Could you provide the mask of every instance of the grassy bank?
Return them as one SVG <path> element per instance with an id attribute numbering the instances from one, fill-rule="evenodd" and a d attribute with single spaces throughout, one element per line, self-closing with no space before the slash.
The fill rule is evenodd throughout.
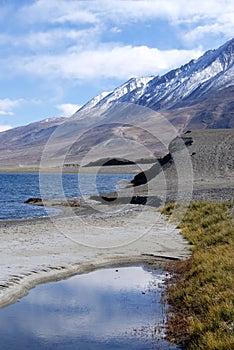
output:
<path id="1" fill-rule="evenodd" d="M 188 260 L 174 264 L 173 269 L 173 276 L 168 285 L 167 292 L 168 299 L 170 306 L 170 310 L 168 326 L 168 335 L 169 339 L 179 342 L 185 348 L 191 350 L 199 349 L 210 350 L 228 350 L 234 349 L 234 229 L 231 212 L 231 204 L 223 203 L 199 202 L 191 203 L 183 220 L 179 225 L 182 231 L 183 236 L 193 245 L 192 250 L 192 257 Z M 170 215 L 175 205 L 169 205 L 163 209 L 163 214 Z"/>

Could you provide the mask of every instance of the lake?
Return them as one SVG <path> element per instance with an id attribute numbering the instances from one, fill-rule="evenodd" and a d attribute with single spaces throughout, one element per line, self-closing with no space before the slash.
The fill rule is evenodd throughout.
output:
<path id="1" fill-rule="evenodd" d="M 79 175 L 75 174 L 63 174 L 62 176 L 54 174 L 42 174 L 39 182 L 39 175 L 33 174 L 0 174 L 0 220 L 5 220 L 26 218 L 41 217 L 58 213 L 58 210 L 50 208 L 46 210 L 42 207 L 35 206 L 24 204 L 24 201 L 31 197 L 41 197 L 41 194 L 45 199 L 71 197 L 85 195 L 90 195 L 100 193 L 107 193 L 116 190 L 119 181 L 132 179 L 134 175 L 126 174 L 99 174 L 95 175 L 91 174 L 83 174 Z"/>
<path id="2" fill-rule="evenodd" d="M 166 319 L 166 306 L 161 303 L 162 288 L 160 286 L 166 277 L 163 271 L 150 271 L 139 266 L 100 270 L 84 275 L 78 275 L 67 280 L 40 285 L 30 291 L 28 295 L 12 305 L 0 310 L 0 348 L 6 350 L 17 350 L 21 349 L 40 350 L 124 350 L 179 349 L 165 340 L 158 330 L 158 326 L 164 324 Z"/>

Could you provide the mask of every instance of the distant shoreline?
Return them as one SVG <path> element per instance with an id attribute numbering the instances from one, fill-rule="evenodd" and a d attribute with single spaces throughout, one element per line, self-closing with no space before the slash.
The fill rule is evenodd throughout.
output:
<path id="1" fill-rule="evenodd" d="M 102 174 L 135 174 L 145 169 L 149 168 L 152 164 L 141 164 L 141 168 L 135 165 L 120 165 L 104 167 L 103 166 L 83 167 L 82 168 L 78 167 L 71 168 L 67 167 L 61 168 L 38 168 L 30 167 L 20 168 L 16 167 L 8 168 L 0 168 L 0 174 L 80 174 L 97 174 L 95 173 Z"/>

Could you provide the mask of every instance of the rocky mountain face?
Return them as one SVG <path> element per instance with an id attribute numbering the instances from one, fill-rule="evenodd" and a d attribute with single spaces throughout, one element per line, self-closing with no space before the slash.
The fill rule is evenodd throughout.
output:
<path id="1" fill-rule="evenodd" d="M 65 122 L 66 118 L 49 118 L 38 122 L 32 123 L 28 125 L 11 129 L 4 132 L 0 133 L 0 150 L 5 150 L 6 146 L 10 149 L 15 150 L 13 149 L 28 146 L 40 145 L 47 141 L 50 136 L 58 126 Z"/>
<path id="2" fill-rule="evenodd" d="M 106 104 L 122 102 L 133 103 L 138 103 L 139 99 L 143 96 L 145 92 L 149 82 L 153 79 L 153 75 L 152 77 L 132 78 L 122 85 L 111 92 L 105 92 L 95 97 L 90 101 L 86 104 L 80 108 L 78 112 L 91 110 L 94 107 L 98 107 L 102 106 Z"/>
<path id="3" fill-rule="evenodd" d="M 171 71 L 162 76 L 137 78 L 133 78 L 105 96 L 100 95 L 83 106 L 81 110 L 87 110 L 96 106 L 102 106 L 106 104 L 122 102 L 130 102 L 157 110 L 165 110 L 192 105 L 198 103 L 212 92 L 215 92 L 232 85 L 234 80 L 234 39 L 232 39 L 218 49 L 207 51 L 203 56 L 196 60 L 191 60 L 190 62 L 179 68 Z M 96 101 L 95 105 L 92 103 Z"/>
<path id="4" fill-rule="evenodd" d="M 230 128 L 234 127 L 234 38 L 215 50 L 209 50 L 203 56 L 167 73 L 162 76 L 133 78 L 111 92 L 105 92 L 95 97 L 85 105 L 70 118 L 63 119 L 59 118 L 51 119 L 0 133 L 0 166 L 26 164 L 39 164 L 44 146 L 49 141 L 50 154 L 49 163 L 53 160 L 55 164 L 57 159 L 64 162 L 78 162 L 89 153 L 87 162 L 100 158 L 117 157 L 132 160 L 165 155 L 167 146 L 174 137 L 188 130 Z M 129 144 L 124 144 L 127 138 Z M 139 150 L 135 147 L 137 143 Z"/>

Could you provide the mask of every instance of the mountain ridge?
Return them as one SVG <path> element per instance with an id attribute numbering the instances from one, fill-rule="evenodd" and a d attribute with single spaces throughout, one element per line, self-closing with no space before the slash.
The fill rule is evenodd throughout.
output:
<path id="1" fill-rule="evenodd" d="M 78 162 L 89 152 L 100 144 L 104 147 L 99 155 L 98 152 L 95 157 L 111 157 L 106 153 L 108 148 L 113 154 L 113 158 L 124 157 L 132 161 L 143 157 L 127 150 L 125 155 L 117 151 L 124 139 L 140 144 L 149 149 L 150 156 L 144 153 L 144 157 L 161 156 L 165 155 L 165 149 L 175 135 L 175 131 L 180 134 L 188 130 L 222 128 L 234 128 L 234 38 L 215 50 L 210 50 L 196 60 L 192 60 L 179 68 L 170 71 L 162 76 L 153 76 L 138 78 L 132 78 L 112 91 L 99 94 L 85 104 L 71 118 L 61 118 L 49 119 L 13 129 L 0 133 L 0 167 L 21 164 L 39 164 L 45 145 L 50 143 L 51 151 L 50 159 L 56 163 L 56 159 L 61 159 L 66 156 L 69 162 Z M 162 148 L 155 138 L 156 134 L 164 139 Z M 171 126 L 172 132 L 168 132 L 165 128 L 166 123 Z M 115 144 L 115 148 L 110 143 L 111 139 Z M 87 161 L 96 160 L 94 158 Z"/>
<path id="2" fill-rule="evenodd" d="M 104 104 L 116 102 L 126 102 L 126 98 L 128 102 L 132 102 L 157 110 L 161 110 L 175 108 L 181 105 L 181 99 L 187 98 L 192 93 L 204 84 L 211 83 L 210 78 L 212 80 L 232 67 L 234 62 L 234 37 L 216 50 L 207 50 L 202 56 L 196 60 L 192 60 L 179 68 L 174 69 L 161 76 L 136 78 L 132 78 L 128 81 L 117 88 L 103 98 L 99 99 L 98 104 L 100 106 Z M 127 84 L 130 85 L 130 84 L 134 85 L 135 80 L 137 88 L 129 88 L 126 93 L 124 90 Z M 89 102 L 83 106 L 78 112 L 83 110 L 89 108 Z M 123 91 L 117 95 L 114 100 L 115 91 Z M 234 71 L 233 69 L 231 77 L 233 83 Z M 139 98 L 136 97 L 138 93 Z"/>

